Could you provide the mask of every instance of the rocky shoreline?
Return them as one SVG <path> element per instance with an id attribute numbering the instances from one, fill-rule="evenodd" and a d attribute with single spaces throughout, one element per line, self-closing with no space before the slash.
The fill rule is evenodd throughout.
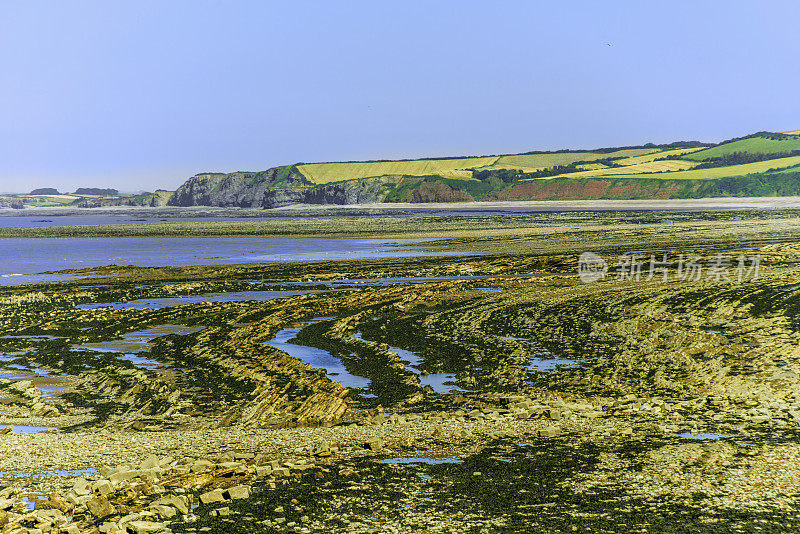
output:
<path id="1" fill-rule="evenodd" d="M 705 532 L 796 531 L 800 526 L 798 461 L 800 429 L 797 260 L 800 253 L 789 232 L 786 242 L 761 247 L 762 270 L 758 279 L 741 282 L 633 280 L 580 283 L 574 254 L 504 255 L 400 259 L 357 262 L 158 268 L 114 268 L 114 279 L 97 269 L 82 280 L 0 288 L 1 367 L 0 428 L 0 527 L 4 533 L 239 532 Z M 316 292 L 266 301 L 202 302 L 175 307 L 134 309 L 81 305 L 152 298 L 302 287 Z M 288 343 L 323 359 L 305 361 L 271 345 L 286 328 L 298 330 Z M 344 388 L 325 359 L 327 355 L 367 386 Z M 642 248 L 654 235 L 644 227 L 629 246 Z M 708 263 L 719 252 L 694 249 Z"/>

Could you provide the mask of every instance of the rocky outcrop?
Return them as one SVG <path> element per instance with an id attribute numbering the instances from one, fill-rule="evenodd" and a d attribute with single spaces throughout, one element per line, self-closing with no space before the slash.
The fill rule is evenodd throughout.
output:
<path id="1" fill-rule="evenodd" d="M 4 208 L 23 209 L 24 205 L 23 200 L 15 198 L 11 198 L 5 197 L 7 198 L 0 198 L 0 208 Z"/>
<path id="2" fill-rule="evenodd" d="M 168 205 L 177 206 L 214 206 L 225 207 L 270 208 L 302 203 L 311 204 L 352 204 L 381 201 L 381 180 L 357 180 L 317 186 L 311 183 L 293 166 L 271 168 L 262 172 L 206 173 L 196 175 L 185 182 L 168 201 Z"/>
<path id="3" fill-rule="evenodd" d="M 159 189 L 154 192 L 149 202 L 149 207 L 166 206 L 174 193 L 174 191 L 170 191 L 164 190 Z"/>
<path id="4" fill-rule="evenodd" d="M 379 179 L 372 179 L 370 180 L 341 182 L 312 189 L 306 191 L 302 203 L 313 204 L 356 204 L 382 201 L 385 195 L 382 189 L 383 182 Z M 274 205 L 286 205 L 277 203 Z"/>
<path id="5" fill-rule="evenodd" d="M 195 206 L 199 205 L 229 207 L 235 206 L 252 208 L 263 206 L 265 197 L 269 197 L 275 189 L 307 187 L 309 184 L 294 166 L 273 168 L 261 172 L 203 173 L 194 176 L 185 182 L 175 193 L 168 204 L 175 206 Z"/>

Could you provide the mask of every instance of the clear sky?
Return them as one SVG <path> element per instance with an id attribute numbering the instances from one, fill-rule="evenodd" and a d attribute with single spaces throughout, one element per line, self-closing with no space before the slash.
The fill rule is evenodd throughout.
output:
<path id="1" fill-rule="evenodd" d="M 797 31 L 800 1 L 492 1 L 208 1 L 72 1 L 1 0 L 0 13 L 0 191 L 26 191 L 44 185 L 72 191 L 78 186 L 113 187 L 126 191 L 178 187 L 188 176 L 205 171 L 262 170 L 276 165 L 298 162 L 492 154 L 566 148 L 588 148 L 681 140 L 717 141 L 762 130 L 779 131 L 800 129 L 800 42 Z"/>

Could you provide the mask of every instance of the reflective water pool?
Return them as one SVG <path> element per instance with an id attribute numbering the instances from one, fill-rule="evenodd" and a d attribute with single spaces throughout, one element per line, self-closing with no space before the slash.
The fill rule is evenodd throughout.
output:
<path id="1" fill-rule="evenodd" d="M 280 262 L 344 260 L 389 257 L 427 256 L 448 254 L 443 252 L 430 252 L 404 247 L 424 240 L 417 239 L 396 239 L 392 240 L 336 238 L 78 238 L 0 238 L 0 285 L 31 283 L 27 275 L 67 269 L 78 269 L 112 265 L 163 266 L 180 266 L 260 262 Z"/>
<path id="2" fill-rule="evenodd" d="M 296 290 L 294 291 L 246 291 L 222 293 L 210 293 L 192 296 L 143 299 L 125 302 L 90 303 L 77 305 L 76 309 L 88 310 L 102 308 L 111 308 L 116 310 L 127 309 L 158 309 L 207 302 L 212 303 L 223 302 L 254 301 L 266 301 L 311 293 L 307 290 Z"/>
<path id="3" fill-rule="evenodd" d="M 368 388 L 370 384 L 369 379 L 349 373 L 340 359 L 334 356 L 329 352 L 318 348 L 288 343 L 298 335 L 300 328 L 287 328 L 279 331 L 273 339 L 266 344 L 285 352 L 291 356 L 297 358 L 314 367 L 324 369 L 329 379 L 336 381 L 349 388 Z"/>
<path id="4" fill-rule="evenodd" d="M 424 374 L 419 370 L 422 360 L 418 355 L 411 351 L 397 347 L 389 346 L 389 350 L 396 353 L 403 360 L 407 363 L 406 368 L 416 374 L 420 381 L 422 387 L 430 386 L 434 392 L 441 394 L 448 394 L 454 391 L 467 391 L 455 385 L 456 379 L 455 374 L 449 373 L 440 373 Z M 360 332 L 356 332 L 353 337 L 361 341 L 368 342 L 369 340 L 364 339 Z"/>

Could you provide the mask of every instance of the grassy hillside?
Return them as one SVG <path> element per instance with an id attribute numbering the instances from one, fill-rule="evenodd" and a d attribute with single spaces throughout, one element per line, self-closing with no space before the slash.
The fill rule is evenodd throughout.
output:
<path id="1" fill-rule="evenodd" d="M 625 173 L 626 168 L 615 168 L 616 173 L 606 173 L 606 175 L 612 175 L 619 178 L 652 178 L 675 179 L 712 179 L 760 173 L 787 168 L 800 165 L 800 156 L 786 157 L 744 164 L 704 169 L 694 169 L 663 173 Z M 673 163 L 669 161 L 653 163 Z M 573 177 L 573 173 L 565 176 Z"/>
<path id="2" fill-rule="evenodd" d="M 38 207 L 57 207 L 70 205 L 81 199 L 80 196 L 65 194 L 61 194 L 57 195 L 35 195 L 23 196 L 25 204 Z"/>
<path id="3" fill-rule="evenodd" d="M 200 174 L 187 181 L 168 201 L 174 205 L 225 205 L 270 207 L 300 202 L 323 203 L 394 202 L 463 202 L 475 200 L 496 200 L 608 198 L 692 198 L 717 195 L 777 195 L 800 194 L 800 134 L 760 132 L 717 144 L 683 141 L 669 144 L 550 152 L 534 152 L 512 155 L 388 161 L 337 162 L 288 165 L 259 172 L 213 173 Z M 164 202 L 159 194 L 152 202 Z"/>
<path id="4" fill-rule="evenodd" d="M 402 161 L 350 162 L 318 163 L 297 165 L 297 169 L 312 183 L 319 184 L 381 176 L 437 176 L 465 180 L 472 178 L 472 169 L 488 170 L 499 169 L 511 169 L 527 172 L 580 162 L 588 162 L 599 160 L 645 156 L 652 154 L 653 158 L 674 153 L 682 153 L 688 149 L 662 152 L 659 148 L 630 148 L 610 151 L 574 151 L 483 157 L 443 159 L 426 159 Z M 582 165 L 584 169 L 593 167 Z"/>
<path id="5" fill-rule="evenodd" d="M 607 152 L 593 151 L 577 151 L 528 154 L 501 156 L 494 165 L 484 167 L 484 169 L 517 169 L 527 172 L 539 170 L 562 165 L 567 165 L 578 162 L 585 162 L 613 158 L 637 156 L 659 152 L 659 148 L 634 148 L 632 149 L 624 149 Z"/>
<path id="6" fill-rule="evenodd" d="M 581 151 L 542 152 L 491 157 L 401 161 L 327 163 L 298 165 L 297 169 L 312 183 L 319 184 L 383 176 L 387 181 L 384 188 L 386 201 L 433 202 L 503 199 L 604 198 L 691 198 L 708 194 L 735 195 L 753 192 L 769 195 L 798 190 L 796 176 L 800 160 L 800 136 L 764 132 L 710 146 L 692 142 L 669 145 L 616 148 Z M 760 181 L 767 173 L 770 179 Z"/>
<path id="7" fill-rule="evenodd" d="M 700 163 L 680 160 L 663 160 L 661 161 L 653 161 L 629 165 L 621 167 L 608 167 L 557 175 L 556 177 L 570 177 L 574 178 L 583 177 L 612 175 L 656 173 L 682 171 L 690 169 Z"/>
<path id="8" fill-rule="evenodd" d="M 695 161 L 700 161 L 728 156 L 735 153 L 760 154 L 771 154 L 789 152 L 800 150 L 800 136 L 788 136 L 784 135 L 774 138 L 759 135 L 759 136 L 743 138 L 723 143 L 717 146 L 688 154 L 682 158 Z"/>
<path id="9" fill-rule="evenodd" d="M 461 178 L 471 178 L 471 172 L 466 169 L 490 165 L 496 162 L 498 157 L 486 157 L 443 159 L 427 159 L 403 161 L 361 162 L 303 164 L 297 165 L 297 169 L 310 181 L 315 184 L 321 184 L 363 178 L 392 175 L 422 176 L 431 175 L 451 176 Z"/>
<path id="10" fill-rule="evenodd" d="M 616 199 L 700 198 L 710 196 L 779 196 L 800 194 L 800 140 L 800 136 L 762 132 L 742 138 L 734 139 L 712 147 L 682 143 L 669 146 L 598 150 L 594 151 L 545 153 L 501 156 L 495 164 L 476 168 L 473 174 L 477 181 L 457 180 L 440 176 L 401 180 L 386 197 L 386 201 L 448 201 L 468 195 L 471 200 L 531 200 L 607 198 Z"/>
<path id="11" fill-rule="evenodd" d="M 639 156 L 636 156 L 615 160 L 614 163 L 625 166 L 652 162 L 654 160 L 667 157 L 680 156 L 701 150 L 703 150 L 708 147 L 694 147 L 690 148 L 685 148 L 669 150 L 665 150 Z"/>

